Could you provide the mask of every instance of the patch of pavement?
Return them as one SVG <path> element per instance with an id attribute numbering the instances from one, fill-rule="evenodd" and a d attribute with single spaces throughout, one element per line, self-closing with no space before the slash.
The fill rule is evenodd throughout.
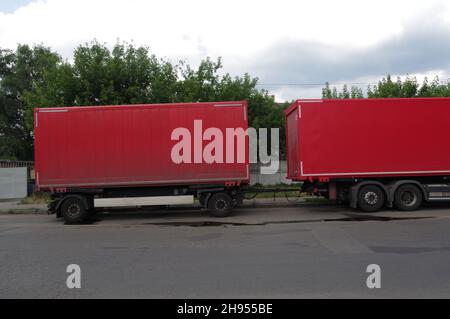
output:
<path id="1" fill-rule="evenodd" d="M 404 254 L 414 254 L 432 252 L 446 251 L 450 251 L 450 247 L 447 246 L 443 247 L 413 247 L 391 246 L 371 246 L 370 249 L 375 252 L 378 253 Z"/>
<path id="2" fill-rule="evenodd" d="M 83 225 L 67 227 L 53 216 L 0 215 L 0 257 L 2 261 L 0 297 L 41 298 L 121 298 L 177 298 L 247 298 L 345 297 L 450 297 L 450 284 L 448 269 L 450 264 L 449 239 L 450 209 L 425 209 L 415 212 L 402 212 L 390 210 L 369 214 L 357 213 L 347 207 L 337 206 L 332 209 L 318 205 L 277 208 L 268 207 L 237 210 L 235 215 L 221 219 L 210 217 L 194 209 L 185 211 L 125 212 L 100 215 L 98 220 L 90 226 Z M 82 289 L 75 291 L 66 288 L 66 266 L 77 262 L 82 268 L 83 279 Z M 370 290 L 366 287 L 367 265 L 377 263 L 382 269 L 382 289 Z M 201 222 L 206 221 L 244 224 L 237 226 L 185 227 L 157 225 L 166 222 Z M 258 224 L 249 228 L 245 224 Z"/>
<path id="3" fill-rule="evenodd" d="M 177 227 L 181 226 L 194 227 L 217 227 L 224 226 L 222 227 L 231 226 L 262 226 L 274 224 L 292 224 L 301 223 L 324 222 L 353 222 L 376 221 L 390 221 L 413 220 L 434 218 L 433 216 L 417 217 L 392 217 L 368 215 L 356 215 L 346 214 L 348 217 L 334 218 L 311 219 L 299 220 L 273 220 L 261 222 L 240 222 L 218 221 L 181 221 L 159 222 L 148 222 L 142 223 L 142 225 L 165 226 L 172 226 Z M 88 221 L 88 223 L 101 222 L 101 218 Z"/>

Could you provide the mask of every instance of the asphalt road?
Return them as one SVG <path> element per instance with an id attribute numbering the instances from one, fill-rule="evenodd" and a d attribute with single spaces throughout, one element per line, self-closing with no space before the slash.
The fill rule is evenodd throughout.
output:
<path id="1" fill-rule="evenodd" d="M 197 210 L 177 209 L 166 211 L 134 212 L 113 212 L 102 214 L 98 220 L 84 225 L 69 226 L 53 216 L 41 215 L 0 215 L 0 298 L 106 298 L 110 297 L 137 298 L 247 298 L 289 298 L 318 297 L 333 298 L 450 297 L 450 206 L 432 206 L 416 212 L 401 212 L 388 210 L 374 214 L 359 213 L 349 208 L 322 204 L 300 204 L 289 207 L 244 208 L 236 210 L 234 216 L 222 219 L 212 218 Z M 66 285 L 68 264 L 78 264 L 81 268 L 81 289 L 68 289 Z M 381 288 L 369 289 L 366 285 L 367 274 L 366 269 L 369 264 L 378 264 L 381 268 Z"/>

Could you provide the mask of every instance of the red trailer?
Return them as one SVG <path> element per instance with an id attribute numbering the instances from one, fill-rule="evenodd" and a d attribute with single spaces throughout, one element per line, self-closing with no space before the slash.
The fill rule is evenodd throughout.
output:
<path id="1" fill-rule="evenodd" d="M 298 100 L 285 111 L 288 172 L 288 179 L 303 182 L 302 190 L 326 196 L 331 199 L 350 203 L 352 207 L 358 207 L 366 211 L 376 211 L 385 205 L 396 207 L 403 210 L 412 210 L 418 208 L 423 200 L 430 201 L 450 200 L 450 150 L 447 146 L 450 140 L 450 98 L 393 98 L 391 99 L 314 99 Z"/>
<path id="2" fill-rule="evenodd" d="M 52 192 L 54 199 L 49 210 L 65 217 L 68 222 L 78 222 L 96 207 L 113 207 L 181 204 L 193 203 L 195 197 L 216 216 L 228 215 L 232 206 L 242 202 L 240 187 L 249 183 L 248 138 L 238 133 L 246 131 L 248 126 L 246 101 L 225 102 L 106 106 L 37 108 L 34 112 L 35 128 L 35 161 L 36 183 L 39 190 Z M 224 141 L 217 144 L 230 146 L 223 149 L 211 151 L 210 142 L 219 139 Z"/>

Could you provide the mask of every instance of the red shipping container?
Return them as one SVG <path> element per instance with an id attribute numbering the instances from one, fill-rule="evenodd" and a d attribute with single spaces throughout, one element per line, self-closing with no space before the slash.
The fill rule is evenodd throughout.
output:
<path id="1" fill-rule="evenodd" d="M 102 187 L 207 184 L 228 183 L 237 185 L 249 182 L 248 151 L 248 137 L 245 138 L 245 149 L 238 150 L 245 153 L 245 161 L 239 164 L 236 160 L 232 163 L 185 163 L 177 164 L 172 161 L 171 155 L 172 147 L 179 142 L 170 138 L 175 128 L 187 128 L 191 133 L 192 161 L 194 157 L 194 120 L 202 120 L 202 133 L 208 128 L 213 127 L 221 129 L 225 141 L 226 128 L 237 128 L 248 129 L 246 101 L 231 102 L 191 103 L 109 106 L 36 108 L 34 112 L 35 122 L 35 159 L 36 181 L 38 188 L 42 190 L 58 188 L 81 187 Z M 238 143 L 235 139 L 234 154 L 236 159 Z M 200 144 L 204 148 L 210 141 L 201 140 Z M 227 153 L 224 147 L 224 158 Z"/>
<path id="2" fill-rule="evenodd" d="M 288 178 L 296 181 L 307 180 L 372 177 L 450 175 L 450 98 L 391 98 L 389 99 L 362 99 L 298 100 L 285 111 L 288 172 Z"/>

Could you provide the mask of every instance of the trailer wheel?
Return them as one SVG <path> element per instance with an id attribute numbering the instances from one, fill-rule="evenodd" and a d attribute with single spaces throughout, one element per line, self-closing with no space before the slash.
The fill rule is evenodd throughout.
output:
<path id="1" fill-rule="evenodd" d="M 416 186 L 411 184 L 407 184 L 401 186 L 396 190 L 394 200 L 394 206 L 398 209 L 404 211 L 410 211 L 418 209 L 421 205 L 423 200 L 423 196 L 421 190 Z"/>
<path id="2" fill-rule="evenodd" d="M 358 196 L 358 207 L 362 210 L 368 212 L 373 212 L 377 211 L 382 208 L 385 202 L 385 195 L 382 189 L 375 185 L 367 185 L 362 187 L 359 191 Z"/>
<path id="3" fill-rule="evenodd" d="M 87 211 L 82 200 L 78 198 L 69 198 L 65 200 L 64 201 L 61 206 L 61 213 L 63 217 L 65 222 L 68 224 L 80 223 L 84 220 L 87 214 Z"/>
<path id="4" fill-rule="evenodd" d="M 224 217 L 228 216 L 231 212 L 232 211 L 233 203 L 231 196 L 226 193 L 217 193 L 213 195 L 212 195 L 207 204 L 208 211 L 214 216 L 217 217 Z"/>

